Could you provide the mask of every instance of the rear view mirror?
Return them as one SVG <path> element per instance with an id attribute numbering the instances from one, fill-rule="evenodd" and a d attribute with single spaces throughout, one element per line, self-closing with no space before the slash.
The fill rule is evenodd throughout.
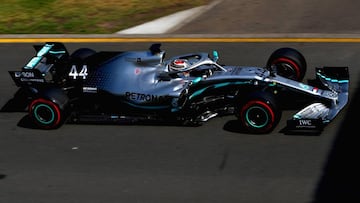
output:
<path id="1" fill-rule="evenodd" d="M 215 49 L 213 52 L 213 59 L 216 63 L 217 62 L 219 58 L 218 53 Z"/>

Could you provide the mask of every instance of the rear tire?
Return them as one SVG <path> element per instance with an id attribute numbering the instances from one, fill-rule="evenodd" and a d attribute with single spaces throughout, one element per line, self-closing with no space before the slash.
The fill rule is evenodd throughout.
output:
<path id="1" fill-rule="evenodd" d="M 290 48 L 284 47 L 286 48 L 281 48 L 274 51 L 269 58 L 267 64 L 267 68 L 272 68 L 270 67 L 275 66 L 276 70 L 276 73 L 281 76 L 294 80 L 298 81 L 302 81 L 305 75 L 307 67 L 305 58 L 304 57 L 298 50 L 291 48 Z"/>
<path id="2" fill-rule="evenodd" d="M 63 124 L 64 118 L 64 111 L 55 103 L 47 99 L 41 98 L 37 98 L 30 103 L 29 108 L 29 114 L 31 118 L 38 127 L 42 129 L 55 129 L 59 127 Z"/>

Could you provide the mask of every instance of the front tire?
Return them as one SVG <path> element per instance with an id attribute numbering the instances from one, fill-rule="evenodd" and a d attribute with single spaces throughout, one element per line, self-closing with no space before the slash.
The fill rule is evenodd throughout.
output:
<path id="1" fill-rule="evenodd" d="M 251 97 L 244 102 L 238 109 L 237 116 L 243 128 L 247 131 L 251 133 L 257 134 L 261 134 L 270 133 L 277 125 L 280 119 L 281 115 L 281 111 L 277 107 L 273 99 L 269 97 L 266 93 L 262 93 L 265 95 L 258 95 Z"/>
<path id="2" fill-rule="evenodd" d="M 305 75 L 307 67 L 306 61 L 304 57 L 298 50 L 291 48 L 290 48 L 284 47 L 286 48 L 281 48 L 274 51 L 269 58 L 267 64 L 267 68 L 272 68 L 270 67 L 275 66 L 276 70 L 276 73 L 281 76 L 294 80 L 298 81 L 302 81 Z"/>
<path id="3" fill-rule="evenodd" d="M 42 129 L 55 129 L 61 126 L 64 120 L 64 114 L 63 110 L 61 110 L 57 104 L 47 99 L 41 98 L 37 98 L 30 103 L 29 108 L 29 114 L 31 118 L 38 127 Z"/>

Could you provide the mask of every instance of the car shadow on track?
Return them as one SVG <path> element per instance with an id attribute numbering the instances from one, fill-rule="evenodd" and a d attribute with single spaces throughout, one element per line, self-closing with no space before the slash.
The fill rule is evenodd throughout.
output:
<path id="1" fill-rule="evenodd" d="M 27 95 L 24 90 L 20 88 L 14 95 L 0 110 L 0 112 L 25 112 L 28 104 Z"/>
<path id="2" fill-rule="evenodd" d="M 226 131 L 236 133 L 248 133 L 240 124 L 238 120 L 231 120 L 227 122 L 226 122 L 223 128 Z"/>
<path id="3" fill-rule="evenodd" d="M 241 126 L 238 120 L 231 120 L 226 123 L 225 124 L 223 128 L 226 131 L 236 133 L 242 133 L 247 134 L 251 133 Z M 314 132 L 308 131 L 295 131 L 291 130 L 287 127 L 285 127 L 280 130 L 280 131 L 277 132 L 284 134 L 284 135 L 295 136 L 317 136 L 321 135 L 321 131 L 312 131 Z M 258 135 L 262 135 L 264 134 L 260 134 Z M 267 134 L 269 134 L 268 132 Z"/>
<path id="4" fill-rule="evenodd" d="M 31 129 L 41 129 L 37 126 L 36 126 L 34 122 L 30 119 L 29 115 L 25 115 L 18 123 L 17 126 L 24 128 Z"/>
<path id="5" fill-rule="evenodd" d="M 12 98 L 8 100 L 2 108 L 1 106 L 0 112 L 27 112 L 27 107 L 29 103 L 26 92 L 21 88 L 19 88 Z M 18 122 L 18 126 L 31 129 L 38 129 L 38 128 L 31 120 L 28 115 L 26 115 Z"/>
<path id="6" fill-rule="evenodd" d="M 6 177 L 6 175 L 2 174 L 0 174 L 0 180 L 7 178 Z"/>
<path id="7" fill-rule="evenodd" d="M 360 167 L 358 163 L 359 155 L 359 136 L 358 129 L 359 125 L 358 118 L 360 114 L 360 82 L 356 89 L 354 96 L 350 102 L 349 107 L 344 119 L 341 124 L 335 138 L 325 166 L 322 177 L 320 177 L 319 183 L 314 194 L 314 198 L 312 203 L 345 202 L 360 202 L 360 188 L 358 187 L 360 180 Z"/>

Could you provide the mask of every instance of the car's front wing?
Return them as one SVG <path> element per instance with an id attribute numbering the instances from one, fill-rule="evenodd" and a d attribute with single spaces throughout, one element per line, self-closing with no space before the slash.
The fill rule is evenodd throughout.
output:
<path id="1" fill-rule="evenodd" d="M 321 132 L 325 126 L 333 120 L 345 106 L 348 102 L 349 80 L 349 75 L 347 67 L 326 67 L 322 68 L 317 68 L 316 72 L 317 80 L 327 90 L 323 90 L 322 96 L 330 100 L 329 104 L 319 103 L 321 102 L 315 102 L 307 106 L 292 116 L 292 118 L 287 121 L 287 125 L 286 129 L 288 133 L 297 132 Z"/>

